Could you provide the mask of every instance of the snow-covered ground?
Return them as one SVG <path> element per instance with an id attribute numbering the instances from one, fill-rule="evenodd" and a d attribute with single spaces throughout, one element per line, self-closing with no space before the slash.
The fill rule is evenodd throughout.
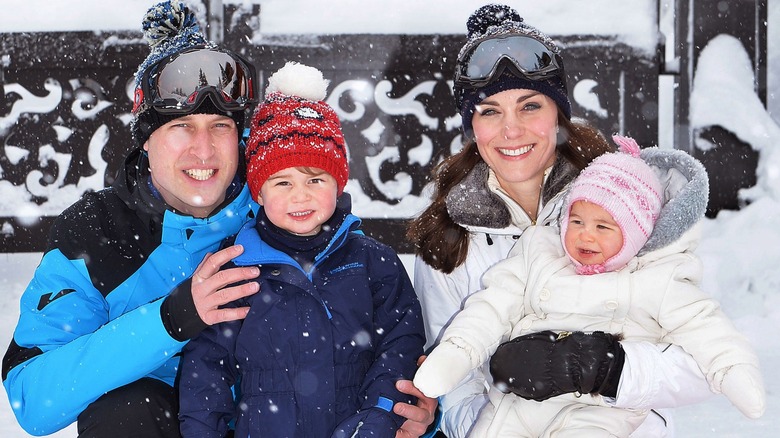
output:
<path id="1" fill-rule="evenodd" d="M 711 41 L 701 56 L 693 91 L 691 114 L 693 128 L 718 124 L 726 127 L 759 152 L 758 184 L 743 195 L 751 204 L 739 211 L 723 211 L 714 219 L 705 219 L 703 239 L 698 251 L 705 265 L 704 288 L 722 303 L 723 309 L 752 341 L 760 357 L 768 396 L 767 412 L 760 420 L 747 420 L 722 396 L 714 396 L 701 404 L 678 408 L 675 422 L 678 437 L 774 437 L 780 428 L 780 379 L 773 373 L 780 365 L 780 224 L 780 128 L 753 93 L 749 57 L 735 40 L 723 35 Z M 465 18 L 482 2 L 462 0 L 395 0 L 322 2 L 313 0 L 235 0 L 231 3 L 261 3 L 264 12 L 260 28 L 269 33 L 431 33 L 464 33 Z M 586 2 L 514 0 L 508 2 L 518 9 L 528 22 L 552 34 L 589 33 L 615 33 L 638 48 L 648 47 L 647 33 L 653 30 L 643 17 L 654 16 L 655 1 L 646 0 L 593 0 Z M 155 0 L 3 0 L 0 27 L 1 32 L 137 29 L 142 15 Z M 0 353 L 8 345 L 17 319 L 19 298 L 40 258 L 40 254 L 0 254 Z M 776 120 L 780 120 L 780 47 L 773 47 L 772 41 L 780 41 L 780 0 L 769 0 L 770 15 L 769 60 L 769 107 Z M 4 392 L 0 388 L 0 437 L 28 437 L 15 421 Z M 70 426 L 53 437 L 76 437 L 75 426 Z M 411 269 L 411 256 L 401 256 Z"/>

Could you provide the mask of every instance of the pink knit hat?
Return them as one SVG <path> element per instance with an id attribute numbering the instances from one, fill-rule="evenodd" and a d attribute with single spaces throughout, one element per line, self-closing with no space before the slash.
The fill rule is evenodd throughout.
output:
<path id="1" fill-rule="evenodd" d="M 592 274 L 618 270 L 624 266 L 637 254 L 647 241 L 651 233 L 662 206 L 662 189 L 660 181 L 652 169 L 639 157 L 640 147 L 633 139 L 616 135 L 612 138 L 620 148 L 620 152 L 608 153 L 594 159 L 579 175 L 572 183 L 568 193 L 561 222 L 561 239 L 563 240 L 567 229 L 572 203 L 583 200 L 599 205 L 608 212 L 619 226 L 623 234 L 623 246 L 617 254 L 605 261 L 604 265 L 595 265 L 583 266 L 566 251 L 577 267 L 577 272 L 581 274 Z"/>

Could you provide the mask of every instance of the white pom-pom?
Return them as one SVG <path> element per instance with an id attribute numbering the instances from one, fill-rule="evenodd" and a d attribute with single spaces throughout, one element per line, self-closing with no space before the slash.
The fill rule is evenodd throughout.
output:
<path id="1" fill-rule="evenodd" d="M 327 88 L 330 81 L 324 78 L 321 72 L 316 68 L 295 62 L 287 62 L 284 66 L 272 75 L 269 79 L 269 84 L 267 88 L 267 94 L 277 92 L 291 96 L 298 96 L 309 100 L 320 101 L 325 99 L 327 92 Z"/>

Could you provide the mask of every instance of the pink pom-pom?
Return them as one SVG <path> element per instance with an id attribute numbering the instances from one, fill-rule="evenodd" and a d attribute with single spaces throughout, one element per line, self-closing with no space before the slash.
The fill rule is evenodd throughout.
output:
<path id="1" fill-rule="evenodd" d="M 629 154 L 634 157 L 639 157 L 640 155 L 641 148 L 633 138 L 617 135 L 612 136 L 614 142 L 619 146 L 619 151 Z"/>

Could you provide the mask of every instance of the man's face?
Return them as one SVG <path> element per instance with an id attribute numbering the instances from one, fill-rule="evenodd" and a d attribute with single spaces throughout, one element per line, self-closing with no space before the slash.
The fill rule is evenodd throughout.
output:
<path id="1" fill-rule="evenodd" d="M 210 114 L 194 114 L 180 117 L 167 123 L 154 131 L 142 148 L 148 152 L 152 181 L 166 202 L 177 211 L 196 217 L 208 217 L 224 200 L 226 191 L 235 176 L 238 165 L 238 140 L 236 124 L 232 119 L 226 116 Z"/>

